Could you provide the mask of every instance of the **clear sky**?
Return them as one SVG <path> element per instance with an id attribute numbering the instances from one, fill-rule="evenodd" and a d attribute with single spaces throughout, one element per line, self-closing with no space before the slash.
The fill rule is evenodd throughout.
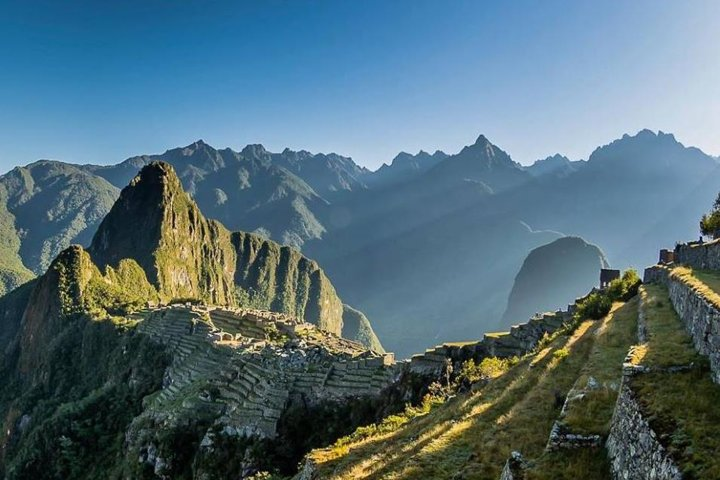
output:
<path id="1" fill-rule="evenodd" d="M 523 164 L 559 151 L 573 158 L 586 158 L 595 147 L 645 127 L 675 133 L 679 140 L 716 156 L 720 149 L 720 1 L 625 0 L 439 1 L 338 0 L 305 2 L 171 1 L 0 1 L 0 171 L 44 157 L 79 163 L 114 163 L 136 154 L 157 153 L 201 138 L 217 147 L 240 148 L 248 143 L 261 143 L 274 152 L 286 147 L 351 155 L 358 163 L 375 168 L 401 150 L 457 151 L 482 133 Z"/>

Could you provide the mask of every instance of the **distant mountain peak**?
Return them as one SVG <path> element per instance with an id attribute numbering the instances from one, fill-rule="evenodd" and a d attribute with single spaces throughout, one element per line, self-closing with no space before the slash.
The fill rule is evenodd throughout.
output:
<path id="1" fill-rule="evenodd" d="M 244 156 L 251 156 L 258 157 L 268 155 L 269 153 L 262 144 L 249 144 L 244 147 L 240 153 Z"/>
<path id="2" fill-rule="evenodd" d="M 474 144 L 475 145 L 485 146 L 490 145 L 492 146 L 491 142 L 487 139 L 484 134 L 480 134 L 476 140 Z"/>
<path id="3" fill-rule="evenodd" d="M 457 154 L 453 157 L 463 159 L 467 161 L 479 161 L 489 165 L 497 162 L 505 164 L 509 164 L 518 165 L 512 160 L 509 155 L 501 149 L 493 144 L 481 133 L 474 144 L 466 146 Z"/>

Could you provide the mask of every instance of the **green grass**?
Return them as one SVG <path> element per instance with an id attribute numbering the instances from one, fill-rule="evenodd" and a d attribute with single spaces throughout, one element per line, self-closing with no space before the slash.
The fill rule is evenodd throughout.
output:
<path id="1" fill-rule="evenodd" d="M 631 358 L 632 363 L 658 367 L 686 365 L 705 361 L 695 351 L 691 338 L 687 332 L 669 300 L 667 288 L 656 284 L 649 284 L 641 286 L 640 293 L 641 307 L 644 311 L 648 338 L 646 344 L 636 347 L 633 351 Z"/>
<path id="2" fill-rule="evenodd" d="M 720 409 L 720 385 L 713 383 L 707 369 L 696 369 L 688 372 L 671 374 L 659 373 L 640 375 L 633 379 L 631 385 L 643 407 L 652 427 L 660 437 L 662 442 L 678 463 L 686 480 L 720 478 Z"/>
<path id="3" fill-rule="evenodd" d="M 597 389 L 587 391 L 583 400 L 571 402 L 568 406 L 564 422 L 573 433 L 608 435 L 622 375 L 622 364 L 629 348 L 636 340 L 638 307 L 638 297 L 625 304 L 616 303 L 597 329 L 595 343 L 587 363 L 576 383 L 578 388 L 584 388 L 592 376 L 599 384 Z"/>
<path id="4" fill-rule="evenodd" d="M 699 280 L 709 287 L 716 294 L 720 295 L 720 272 L 711 270 L 701 270 L 693 269 L 692 274 Z"/>
<path id="5" fill-rule="evenodd" d="M 640 291 L 642 306 L 645 312 L 648 334 L 648 343 L 635 351 L 633 363 L 659 367 L 694 364 L 694 370 L 680 373 L 668 373 L 660 372 L 638 375 L 631 380 L 630 384 L 654 430 L 659 436 L 661 441 L 682 469 L 686 479 L 720 478 L 720 421 L 720 385 L 714 383 L 710 376 L 707 359 L 699 355 L 693 348 L 691 339 L 671 305 L 666 287 L 658 285 L 644 285 Z"/>
<path id="6" fill-rule="evenodd" d="M 526 473 L 525 480 L 574 480 L 607 479 L 611 478 L 605 449 L 586 449 L 567 450 L 552 452 L 545 452 L 533 462 L 533 466 Z"/>
<path id="7" fill-rule="evenodd" d="M 509 331 L 505 331 L 503 332 L 495 332 L 485 333 L 484 336 L 490 338 L 498 338 L 509 335 L 510 333 Z"/>
<path id="8" fill-rule="evenodd" d="M 520 360 L 518 364 L 476 392 L 456 396 L 425 414 L 411 419 L 395 428 L 391 428 L 354 440 L 343 442 L 342 448 L 333 448 L 313 451 L 310 457 L 317 463 L 320 478 L 337 479 L 371 478 L 376 479 L 411 479 L 415 478 L 438 479 L 452 478 L 456 473 L 466 479 L 497 478 L 511 450 L 519 450 L 529 459 L 542 457 L 551 427 L 558 415 L 563 399 L 581 372 L 595 343 L 597 323 L 587 321 L 581 323 L 574 332 L 558 336 L 545 348 Z M 603 466 L 597 474 L 580 478 L 607 478 Z M 594 460 L 582 463 L 588 471 L 598 470 L 590 465 Z M 554 355 L 565 349 L 568 355 Z"/>

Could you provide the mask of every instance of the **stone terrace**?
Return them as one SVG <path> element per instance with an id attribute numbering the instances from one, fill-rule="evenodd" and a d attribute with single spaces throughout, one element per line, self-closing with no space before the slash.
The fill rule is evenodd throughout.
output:
<path id="1" fill-rule="evenodd" d="M 138 331 L 149 335 L 167 347 L 172 356 L 172 362 L 165 374 L 163 389 L 147 402 L 151 410 L 162 411 L 175 408 L 213 412 L 226 432 L 243 435 L 254 435 L 273 438 L 290 394 L 302 394 L 310 403 L 356 397 L 377 395 L 396 380 L 400 371 L 391 354 L 380 355 L 366 350 L 358 343 L 342 339 L 285 315 L 264 311 L 174 305 L 142 312 L 135 317 L 140 320 Z"/>
<path id="2" fill-rule="evenodd" d="M 429 349 L 424 353 L 415 355 L 410 359 L 410 368 L 414 373 L 433 375 L 441 375 L 445 366 L 446 359 L 450 359 L 456 368 L 463 362 L 472 359 L 477 362 L 489 357 L 496 357 L 505 358 L 521 356 L 533 350 L 545 335 L 549 335 L 555 332 L 571 321 L 578 304 L 586 299 L 589 294 L 578 299 L 565 310 L 537 314 L 525 323 L 512 326 L 509 332 L 489 333 L 484 335 L 483 339 L 475 342 L 455 343 L 448 343 Z"/>

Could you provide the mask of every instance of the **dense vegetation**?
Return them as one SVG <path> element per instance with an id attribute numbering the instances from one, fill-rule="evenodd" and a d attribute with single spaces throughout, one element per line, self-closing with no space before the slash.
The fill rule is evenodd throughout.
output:
<path id="1" fill-rule="evenodd" d="M 703 215 L 700 221 L 700 230 L 703 235 L 713 236 L 713 238 L 718 238 L 720 235 L 720 193 L 715 200 L 712 209 L 709 213 Z"/>

